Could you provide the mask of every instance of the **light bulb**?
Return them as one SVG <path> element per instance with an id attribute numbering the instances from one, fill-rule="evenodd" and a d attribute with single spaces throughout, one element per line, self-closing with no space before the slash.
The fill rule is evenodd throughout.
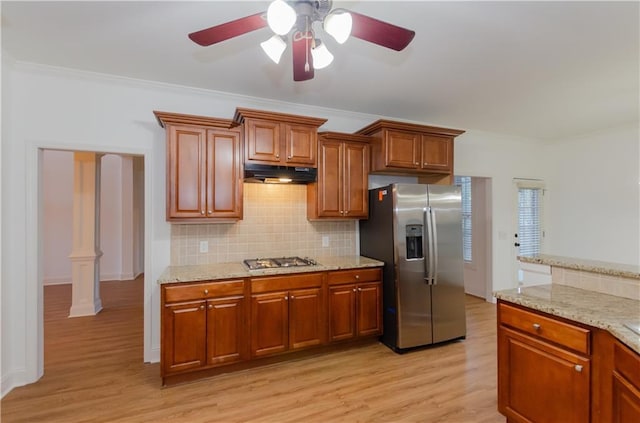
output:
<path id="1" fill-rule="evenodd" d="M 311 49 L 311 52 L 313 60 L 313 65 L 314 69 L 321 69 L 326 67 L 332 63 L 334 56 L 330 53 L 326 47 L 320 40 L 316 39 L 315 42 L 316 43 L 315 47 Z"/>
<path id="2" fill-rule="evenodd" d="M 260 44 L 265 53 L 277 64 L 278 64 L 281 57 L 286 48 L 286 44 L 280 35 L 275 35 Z"/>
<path id="3" fill-rule="evenodd" d="M 286 35 L 291 29 L 295 23 L 297 18 L 295 10 L 283 0 L 274 0 L 269 6 L 267 12 L 267 21 L 269 26 L 273 32 L 279 35 Z"/>
<path id="4" fill-rule="evenodd" d="M 352 27 L 352 18 L 351 14 L 344 10 L 336 9 L 325 17 L 323 24 L 325 31 L 331 35 L 338 43 L 342 44 L 349 38 Z"/>

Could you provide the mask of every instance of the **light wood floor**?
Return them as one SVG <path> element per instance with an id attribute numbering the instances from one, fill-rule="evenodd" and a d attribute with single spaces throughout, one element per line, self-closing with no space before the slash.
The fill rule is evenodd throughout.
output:
<path id="1" fill-rule="evenodd" d="M 2 423 L 27 422 L 195 422 L 447 422 L 502 423 L 506 420 L 496 411 L 496 338 L 495 305 L 467 296 L 467 340 L 400 355 L 379 344 L 238 372 L 165 389 L 160 388 L 159 364 L 143 364 L 143 279 L 131 282 L 108 282 L 102 284 L 103 311 L 94 317 L 67 319 L 70 302 L 70 285 L 45 287 L 45 376 L 35 384 L 14 389 L 1 402 Z"/>

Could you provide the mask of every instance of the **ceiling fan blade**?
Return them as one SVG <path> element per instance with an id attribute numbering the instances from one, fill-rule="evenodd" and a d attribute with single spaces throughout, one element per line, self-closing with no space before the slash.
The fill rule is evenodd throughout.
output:
<path id="1" fill-rule="evenodd" d="M 299 31 L 296 30 L 293 34 L 292 39 L 293 71 L 293 77 L 294 81 L 303 81 L 312 79 L 314 76 L 314 71 L 311 51 L 311 47 L 313 40 L 313 33 L 309 31 L 305 32 Z"/>
<path id="2" fill-rule="evenodd" d="M 397 51 L 401 51 L 411 42 L 415 35 L 414 31 L 393 25 L 364 15 L 349 11 L 352 17 L 353 22 L 352 27 L 351 36 L 389 48 Z"/>
<path id="3" fill-rule="evenodd" d="M 202 46 L 208 46 L 264 27 L 267 26 L 266 12 L 262 12 L 241 18 L 189 34 L 189 38 L 196 43 Z"/>

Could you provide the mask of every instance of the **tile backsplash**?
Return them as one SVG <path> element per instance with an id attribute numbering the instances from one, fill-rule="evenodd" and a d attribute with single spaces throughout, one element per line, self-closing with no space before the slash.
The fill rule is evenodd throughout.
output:
<path id="1" fill-rule="evenodd" d="M 262 184 L 244 183 L 244 219 L 235 223 L 199 224 L 171 224 L 171 265 L 205 264 L 241 261 L 246 258 L 292 256 L 310 257 L 352 255 L 356 253 L 356 229 L 357 221 L 308 221 L 306 217 L 306 185 Z M 200 253 L 201 240 L 208 242 L 208 252 Z M 328 246 L 323 248 L 323 238 L 328 239 Z"/>

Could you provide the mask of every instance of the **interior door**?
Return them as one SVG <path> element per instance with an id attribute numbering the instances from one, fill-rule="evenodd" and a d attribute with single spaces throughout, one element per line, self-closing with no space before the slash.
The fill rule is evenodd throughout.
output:
<path id="1" fill-rule="evenodd" d="M 513 255 L 514 259 L 513 263 L 514 275 L 519 282 L 523 282 L 523 273 L 520 267 L 519 256 L 532 256 L 541 253 L 544 236 L 543 222 L 542 218 L 543 212 L 544 186 L 543 181 L 535 180 L 515 180 L 515 187 L 516 215 L 514 221 L 514 228 L 512 241 Z"/>

